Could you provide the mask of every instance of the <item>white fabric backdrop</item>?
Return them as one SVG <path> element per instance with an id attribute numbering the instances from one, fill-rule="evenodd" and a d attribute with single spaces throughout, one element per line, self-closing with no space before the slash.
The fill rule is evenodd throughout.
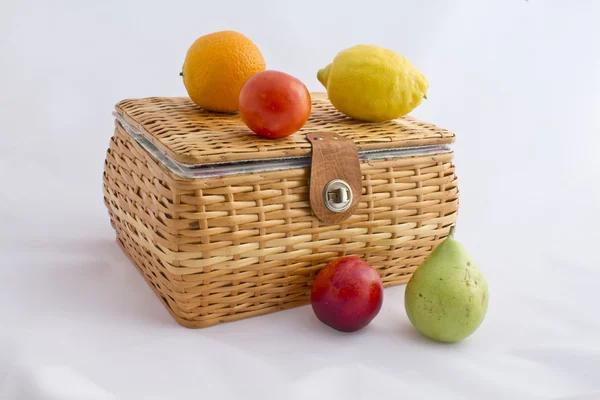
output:
<path id="1" fill-rule="evenodd" d="M 0 399 L 66 399 L 303 398 L 518 399 L 600 399 L 600 304 L 597 286 L 600 279 L 600 184 L 600 88 L 599 3 L 592 1 L 508 0 L 484 1 L 222 1 L 27 1 L 5 0 L 0 3 L 0 116 L 2 132 L 0 167 Z M 197 36 L 220 29 L 235 29 L 251 37 L 261 47 L 270 69 L 283 70 L 303 80 L 311 90 L 321 90 L 315 71 L 329 62 L 338 50 L 359 43 L 374 43 L 401 51 L 430 78 L 428 99 L 413 115 L 457 132 L 456 161 L 462 202 L 457 234 L 483 268 L 490 285 L 490 303 L 487 318 L 477 333 L 458 345 L 441 345 L 421 338 L 410 326 L 403 309 L 403 286 L 386 290 L 382 312 L 367 329 L 351 335 L 338 334 L 317 322 L 309 306 L 203 330 L 190 330 L 177 326 L 118 247 L 102 201 L 101 180 L 104 156 L 112 130 L 112 105 L 126 97 L 185 95 L 178 73 L 187 47 Z"/>

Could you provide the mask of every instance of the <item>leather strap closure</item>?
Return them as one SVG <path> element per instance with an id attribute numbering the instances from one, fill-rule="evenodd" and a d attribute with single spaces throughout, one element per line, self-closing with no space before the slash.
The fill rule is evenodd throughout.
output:
<path id="1" fill-rule="evenodd" d="M 362 176 L 360 170 L 360 163 L 355 144 L 352 140 L 331 132 L 309 133 L 305 135 L 312 145 L 312 154 L 310 184 L 310 201 L 313 212 L 322 222 L 333 224 L 339 224 L 351 216 L 359 204 L 362 192 Z"/>

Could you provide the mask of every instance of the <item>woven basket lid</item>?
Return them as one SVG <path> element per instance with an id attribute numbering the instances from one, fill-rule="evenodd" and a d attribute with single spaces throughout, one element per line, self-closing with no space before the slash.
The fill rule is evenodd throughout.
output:
<path id="1" fill-rule="evenodd" d="M 350 138 L 354 141 L 358 150 L 380 150 L 431 145 L 448 144 L 454 141 L 454 133 L 429 123 L 419 121 L 409 116 L 381 123 L 371 123 L 354 120 L 338 112 L 329 101 L 324 93 L 312 93 L 312 108 L 310 118 L 301 130 L 286 138 L 273 140 L 260 137 L 248 129 L 237 114 L 214 113 L 202 110 L 185 97 L 156 97 L 123 100 L 116 105 L 116 114 L 178 163 L 196 165 L 228 162 L 308 156 L 311 151 L 311 144 L 306 138 L 305 133 L 331 131 Z"/>

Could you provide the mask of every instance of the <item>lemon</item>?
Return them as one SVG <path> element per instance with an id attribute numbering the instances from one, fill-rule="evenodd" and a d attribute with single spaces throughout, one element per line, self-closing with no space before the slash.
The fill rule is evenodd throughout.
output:
<path id="1" fill-rule="evenodd" d="M 327 90 L 329 99 L 336 109 L 350 117 L 360 120 L 374 122 L 386 121 L 400 117 L 407 114 L 417 107 L 425 96 L 429 85 L 427 78 L 410 63 L 406 58 L 391 50 L 373 45 L 358 45 L 344 50 L 337 54 L 332 63 L 318 71 L 317 77 Z"/>

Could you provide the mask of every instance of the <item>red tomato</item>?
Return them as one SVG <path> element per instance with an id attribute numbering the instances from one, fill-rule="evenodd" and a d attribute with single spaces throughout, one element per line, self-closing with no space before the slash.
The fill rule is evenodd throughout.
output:
<path id="1" fill-rule="evenodd" d="M 255 133 L 266 138 L 281 138 L 286 137 L 296 132 L 306 123 L 311 111 L 311 99 L 307 88 L 300 80 L 283 72 L 268 70 L 257 73 L 247 80 L 240 93 L 239 101 L 240 115 L 245 124 Z"/>

